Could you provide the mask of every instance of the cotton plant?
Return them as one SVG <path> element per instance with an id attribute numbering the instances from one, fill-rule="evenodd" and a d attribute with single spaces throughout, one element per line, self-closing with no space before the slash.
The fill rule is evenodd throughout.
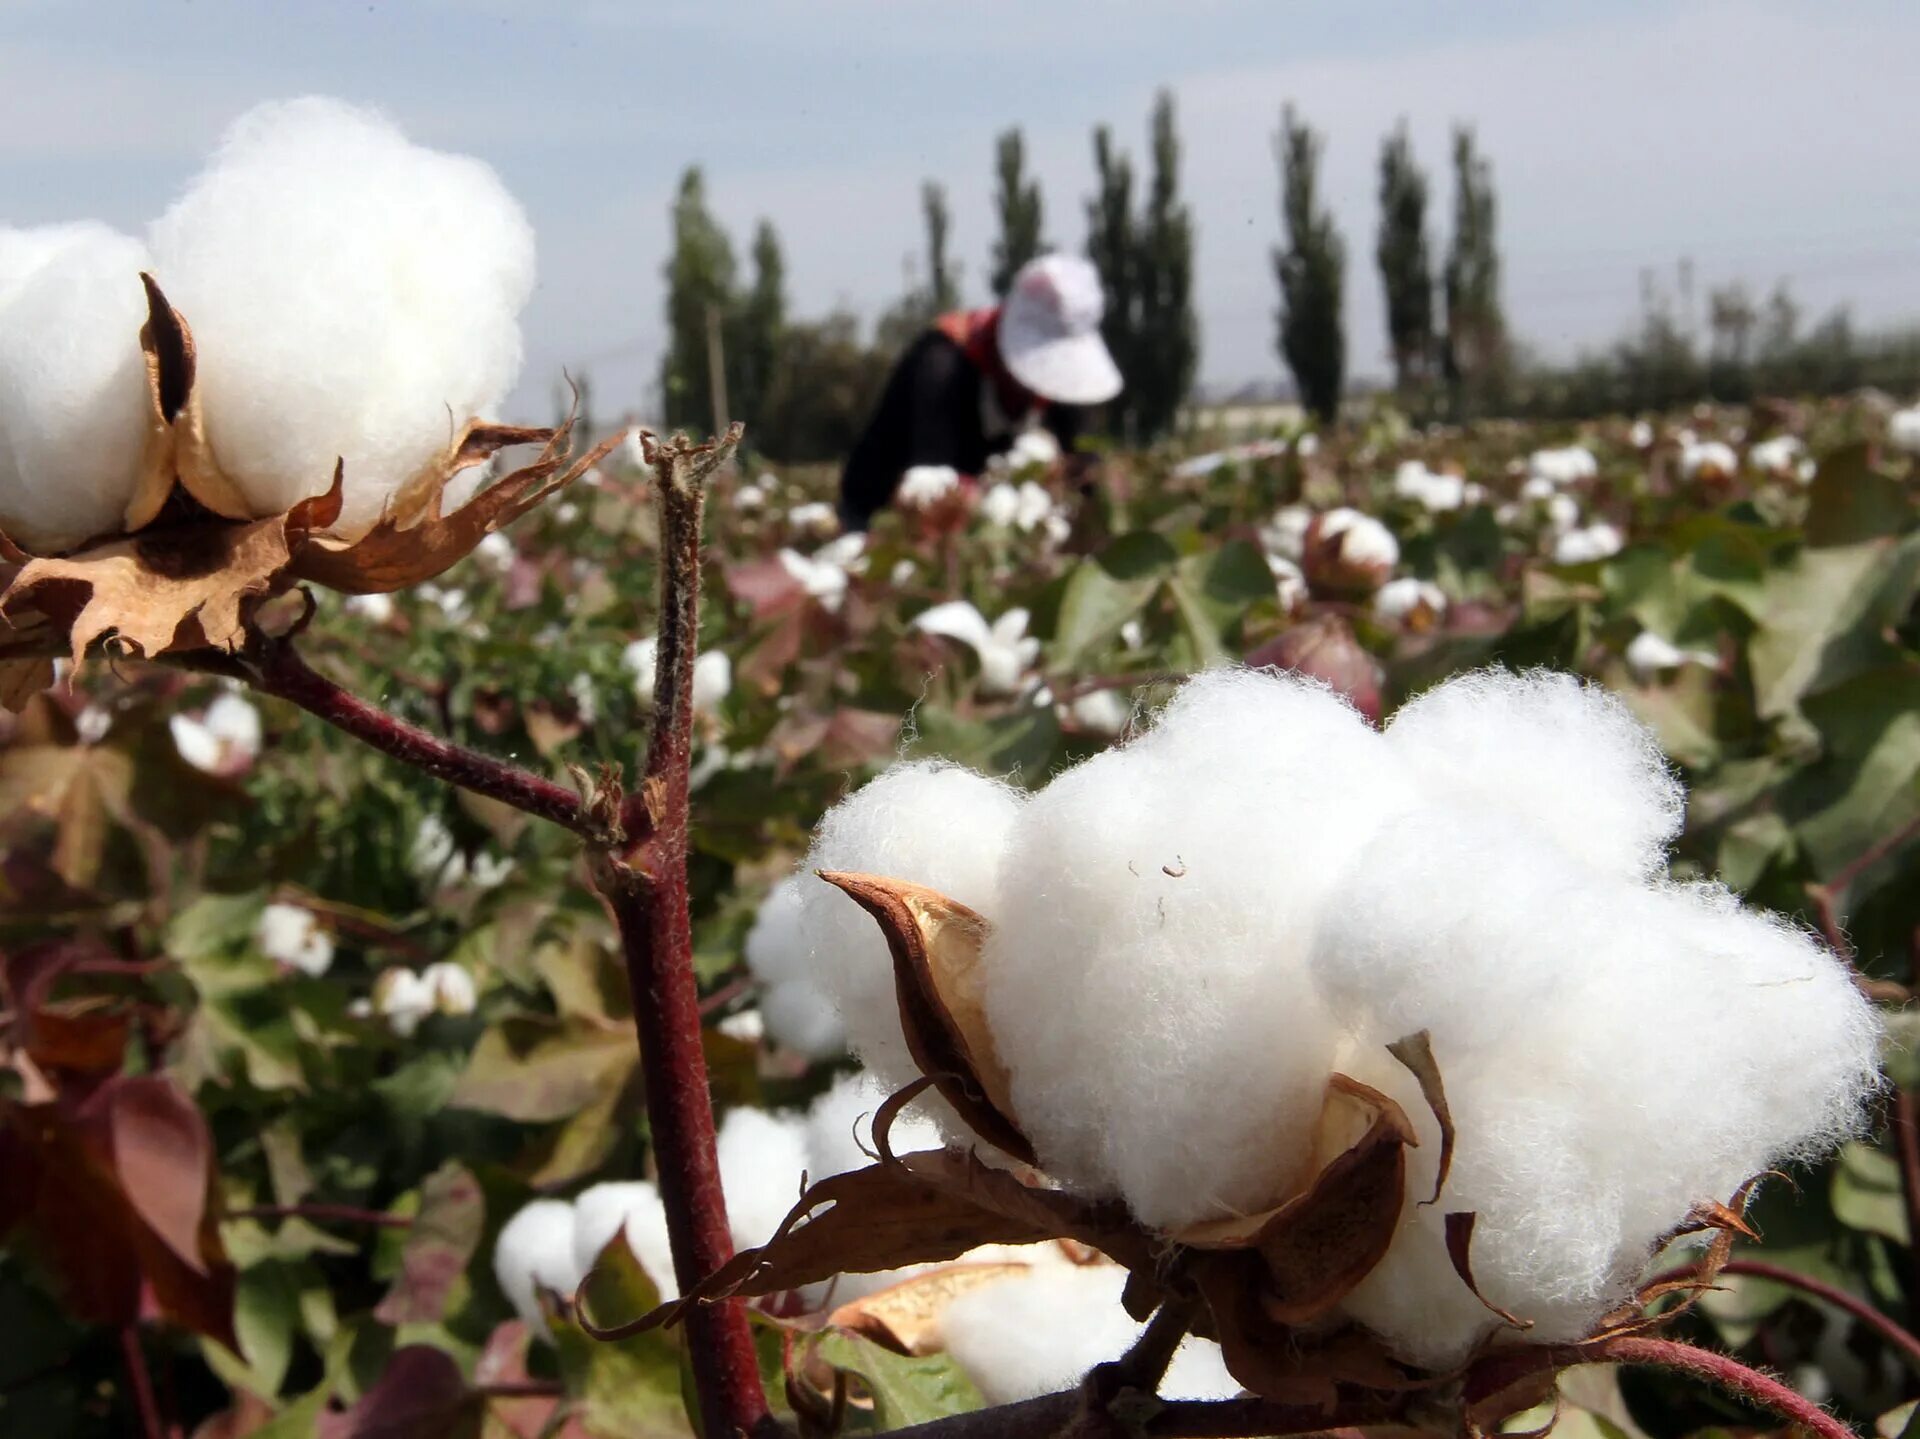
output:
<path id="1" fill-rule="evenodd" d="M 232 778 L 249 772 L 260 754 L 263 742 L 262 716 L 253 704 L 236 693 L 219 693 L 200 714 L 177 713 L 169 717 L 169 731 L 179 756 L 193 768 L 220 778 Z"/>
<path id="2" fill-rule="evenodd" d="M 990 623 L 970 601 L 956 600 L 935 605 L 917 615 L 911 623 L 916 631 L 959 642 L 973 651 L 979 663 L 978 691 L 984 696 L 1006 696 L 1018 693 L 1039 656 L 1040 640 L 1027 634 L 1030 617 L 1026 608 L 1010 608 Z"/>
<path id="3" fill-rule="evenodd" d="M 1857 1133 L 1877 1084 L 1878 1022 L 1843 961 L 1785 919 L 1745 908 L 1722 887 L 1667 872 L 1685 796 L 1651 736 L 1615 699 L 1566 675 L 1482 671 L 1439 684 L 1376 729 L 1323 687 L 1271 672 L 1217 670 L 1188 681 L 1151 727 L 1023 796 L 965 770 L 911 765 L 889 773 L 827 813 L 792 922 L 815 936 L 813 973 L 835 998 L 851 1044 L 885 1087 L 932 1078 L 950 1142 L 1026 1155 L 1058 1196 L 1122 1206 L 1136 1229 L 1102 1230 L 1103 1243 L 1154 1272 L 1168 1242 L 1193 1252 L 1233 1377 L 1259 1389 L 1273 1345 L 1311 1346 L 1331 1321 L 1359 1324 L 1396 1361 L 1444 1375 L 1496 1342 L 1581 1343 L 1634 1294 L 1650 1261 L 1688 1223 L 1726 1226 L 1749 1179 Z M 1286 1236 L 1320 1202 L 1367 1231 L 1340 1277 L 1290 1289 Z M 969 851 L 979 858 L 949 894 L 924 876 Z M 1257 1272 L 1269 1274 L 1261 1314 L 1234 1308 Z M 1085 1208 L 1067 1227 L 1112 1222 Z"/>

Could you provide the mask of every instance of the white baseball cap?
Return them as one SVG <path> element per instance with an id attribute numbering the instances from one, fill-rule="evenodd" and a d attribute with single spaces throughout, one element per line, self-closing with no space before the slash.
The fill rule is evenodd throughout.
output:
<path id="1" fill-rule="evenodd" d="M 1097 271 L 1089 261 L 1069 255 L 1049 254 L 1028 262 L 1016 275 L 1002 309 L 998 331 L 998 350 L 1009 372 L 1022 385 L 1048 401 L 1076 405 L 1098 405 L 1114 398 L 1123 388 L 1123 379 L 1099 332 L 1105 300 Z"/>

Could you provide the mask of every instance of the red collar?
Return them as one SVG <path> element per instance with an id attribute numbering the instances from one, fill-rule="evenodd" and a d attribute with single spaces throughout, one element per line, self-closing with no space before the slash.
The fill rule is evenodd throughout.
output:
<path id="1" fill-rule="evenodd" d="M 954 342 L 976 369 L 995 384 L 1001 408 L 1015 419 L 1045 404 L 1040 398 L 1020 384 L 1006 369 L 998 348 L 998 329 L 1001 307 L 993 306 L 974 310 L 948 312 L 934 320 L 934 327 Z"/>

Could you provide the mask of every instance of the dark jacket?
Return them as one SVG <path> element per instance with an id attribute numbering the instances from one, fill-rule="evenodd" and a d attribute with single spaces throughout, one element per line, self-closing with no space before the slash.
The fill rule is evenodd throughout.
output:
<path id="1" fill-rule="evenodd" d="M 1003 416 L 997 394 L 990 405 L 988 386 L 995 383 L 951 337 L 937 329 L 928 329 L 906 350 L 892 371 L 872 419 L 847 460 L 841 481 L 840 516 L 846 529 L 865 529 L 875 513 L 889 502 L 905 470 L 916 465 L 947 465 L 969 476 L 983 474 L 989 456 L 1007 451 L 1023 416 Z M 1064 454 L 1072 449 L 1084 419 L 1078 407 L 1045 404 L 1040 421 L 1057 439 Z"/>

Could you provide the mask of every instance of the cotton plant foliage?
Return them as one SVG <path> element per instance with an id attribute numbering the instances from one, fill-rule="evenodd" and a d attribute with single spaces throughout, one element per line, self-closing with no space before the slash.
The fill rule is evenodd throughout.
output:
<path id="1" fill-rule="evenodd" d="M 1376 1122 L 1413 1139 L 1377 1251 L 1315 1313 L 1361 1322 L 1400 1360 L 1438 1370 L 1460 1362 L 1514 1314 L 1531 1341 L 1581 1338 L 1626 1300 L 1663 1239 L 1770 1167 L 1823 1151 L 1854 1130 L 1877 1081 L 1878 1022 L 1841 961 L 1786 919 L 1745 909 L 1723 888 L 1671 879 L 1665 863 L 1685 797 L 1650 735 L 1608 694 L 1556 673 L 1472 673 L 1428 691 L 1379 732 L 1332 692 L 1291 675 L 1220 669 L 1190 680 L 1144 733 L 1061 774 L 1028 798 L 951 766 L 901 765 L 827 814 L 808 865 L 942 885 L 986 922 L 972 977 L 1011 1113 L 1050 1183 L 1083 1200 L 1118 1200 L 1145 1231 L 1216 1249 L 1315 1188 L 1332 1160 L 1321 1118 L 1352 1094 Z M 889 1087 L 913 1080 L 887 947 L 848 895 L 805 881 L 787 897 L 789 932 L 809 936 L 807 972 L 834 996 L 851 1043 Z M 1401 1041 L 1422 1034 L 1451 1111 L 1446 1130 Z M 1470 1283 L 1448 1244 L 1448 1215 L 1472 1214 Z"/>

